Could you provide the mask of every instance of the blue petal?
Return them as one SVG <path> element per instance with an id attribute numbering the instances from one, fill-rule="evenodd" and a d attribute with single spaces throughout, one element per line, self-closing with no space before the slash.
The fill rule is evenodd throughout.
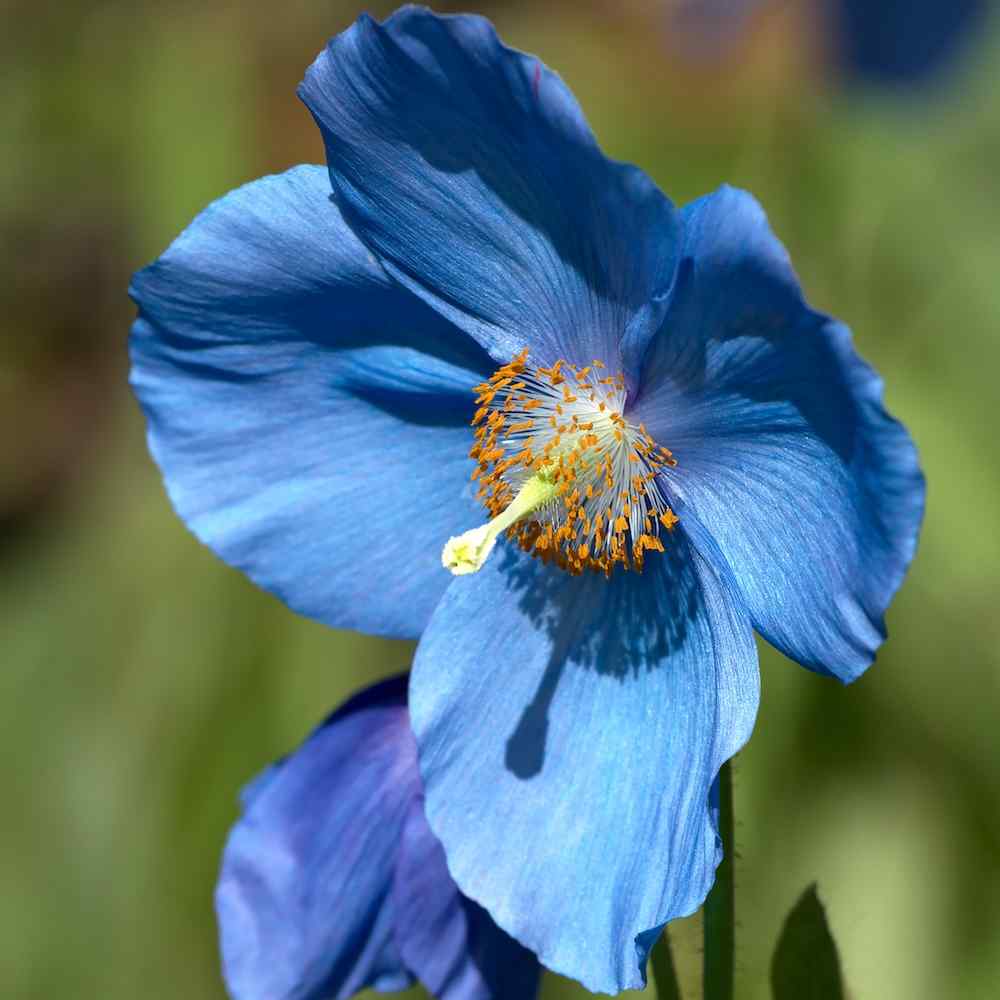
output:
<path id="1" fill-rule="evenodd" d="M 923 510 L 924 486 L 914 446 L 905 430 L 883 408 L 881 379 L 854 353 L 847 328 L 811 310 L 804 301 L 784 249 L 769 228 L 762 209 L 749 194 L 725 188 L 687 207 L 684 257 L 669 313 L 645 360 L 641 393 L 631 419 L 644 420 L 655 439 L 673 450 L 679 464 L 667 474 L 670 489 L 682 502 L 681 521 L 699 521 L 714 537 L 731 568 L 758 631 L 782 652 L 810 668 L 850 682 L 868 666 L 885 635 L 883 615 L 914 553 Z"/>
<path id="2" fill-rule="evenodd" d="M 443 843 L 453 877 L 464 893 L 484 906 L 500 926 L 537 954 L 544 965 L 581 981 L 589 990 L 611 992 L 643 985 L 647 951 L 664 921 L 693 912 L 706 897 L 720 853 L 709 793 L 720 766 L 748 739 L 758 703 L 756 652 L 749 623 L 727 581 L 713 570 L 719 553 L 697 551 L 677 529 L 666 554 L 647 560 L 645 572 L 574 577 L 506 547 L 479 574 L 456 580 L 447 592 L 418 648 L 410 690 L 411 716 L 418 743 L 430 826 Z"/>
<path id="3" fill-rule="evenodd" d="M 532 1000 L 537 994 L 541 970 L 535 957 L 496 926 L 485 910 L 461 896 L 448 872 L 443 851 L 427 824 L 422 796 L 413 803 L 403 837 L 394 888 L 398 950 L 407 967 L 414 972 L 426 989 L 439 1000 Z"/>
<path id="4" fill-rule="evenodd" d="M 265 773 L 244 795 L 244 815 L 231 832 L 226 848 L 216 898 L 226 983 L 235 1000 L 340 1000 L 371 984 L 382 990 L 402 989 L 412 980 L 396 947 L 395 917 L 391 889 L 397 851 L 419 784 L 405 701 L 406 678 L 388 680 L 346 705 L 316 730 L 299 751 Z"/>
<path id="5" fill-rule="evenodd" d="M 449 535 L 479 513 L 468 488 L 472 386 L 494 367 L 478 345 L 388 278 L 348 229 L 331 199 L 327 174 L 321 167 L 302 167 L 236 190 L 204 211 L 156 263 L 137 275 L 131 291 L 141 310 L 132 332 L 132 383 L 149 420 L 149 442 L 177 511 L 204 543 L 296 610 L 331 625 L 402 637 L 418 636 L 449 579 L 440 566 L 440 549 Z"/>
<path id="6" fill-rule="evenodd" d="M 503 46 L 488 21 L 474 16 L 439 17 L 426 10 L 408 6 L 380 24 L 365 15 L 331 42 L 308 72 L 299 92 L 323 131 L 332 183 L 341 208 L 352 228 L 393 274 L 477 339 L 496 358 L 506 360 L 526 345 L 538 361 L 550 362 L 559 357 L 584 365 L 595 357 L 618 369 L 618 343 L 626 334 L 655 327 L 675 266 L 677 215 L 668 201 L 639 169 L 609 161 L 599 149 L 573 97 L 558 77 L 534 58 Z"/>

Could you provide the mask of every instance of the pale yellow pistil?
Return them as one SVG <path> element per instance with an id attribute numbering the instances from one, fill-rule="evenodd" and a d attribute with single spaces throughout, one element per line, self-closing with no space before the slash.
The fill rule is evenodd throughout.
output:
<path id="1" fill-rule="evenodd" d="M 538 473 L 527 480 L 507 507 L 497 516 L 487 523 L 449 539 L 442 550 L 442 564 L 456 576 L 477 572 L 482 567 L 492 551 L 499 535 L 514 524 L 531 516 L 542 507 L 556 498 L 558 494 L 558 484 L 543 471 Z"/>

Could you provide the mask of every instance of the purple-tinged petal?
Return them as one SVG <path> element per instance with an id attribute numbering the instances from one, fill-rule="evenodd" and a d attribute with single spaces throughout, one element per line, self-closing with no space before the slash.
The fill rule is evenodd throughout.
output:
<path id="1" fill-rule="evenodd" d="M 331 716 L 297 752 L 265 772 L 245 792 L 243 816 L 230 833 L 216 894 L 226 986 L 236 1000 L 341 1000 L 370 985 L 383 990 L 403 989 L 412 979 L 398 951 L 392 883 L 398 848 L 419 783 L 406 708 L 406 677 L 398 677 L 366 691 Z"/>
<path id="2" fill-rule="evenodd" d="M 541 970 L 536 957 L 498 928 L 485 910 L 463 897 L 449 875 L 443 850 L 427 824 L 422 795 L 413 802 L 403 836 L 394 886 L 398 950 L 405 964 L 437 1000 L 532 1000 L 537 994 Z"/>
<path id="3" fill-rule="evenodd" d="M 235 1000 L 342 1000 L 368 985 L 383 991 L 402 989 L 417 977 L 439 1000 L 533 1000 L 541 974 L 536 958 L 498 929 L 483 909 L 461 896 L 448 871 L 441 847 L 428 828 L 406 702 L 406 675 L 370 687 L 329 717 L 295 753 L 265 771 L 243 791 L 243 815 L 229 836 L 216 895 L 226 983 Z"/>

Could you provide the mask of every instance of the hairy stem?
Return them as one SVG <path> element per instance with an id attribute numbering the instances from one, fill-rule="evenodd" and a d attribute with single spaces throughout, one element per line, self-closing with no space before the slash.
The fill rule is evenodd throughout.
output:
<path id="1" fill-rule="evenodd" d="M 704 977 L 703 994 L 704 1000 L 733 1000 L 734 993 L 735 917 L 734 892 L 734 830 L 731 762 L 727 761 L 719 771 L 719 832 L 723 847 L 723 859 L 717 870 L 715 883 L 704 905 Z"/>

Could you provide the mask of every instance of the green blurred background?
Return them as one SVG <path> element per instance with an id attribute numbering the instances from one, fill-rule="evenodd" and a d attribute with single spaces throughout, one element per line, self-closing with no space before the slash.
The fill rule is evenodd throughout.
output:
<path id="1" fill-rule="evenodd" d="M 293 0 L 271 4 L 40 1 L 5 7 L 0 76 L 0 214 L 3 314 L 0 366 L 0 733 L 5 803 L 0 815 L 0 996 L 19 998 L 222 998 L 210 893 L 238 788 L 358 686 L 407 666 L 411 646 L 334 632 L 296 617 L 199 546 L 172 513 L 144 445 L 141 416 L 127 389 L 126 336 L 133 312 L 125 293 L 130 272 L 151 260 L 204 205 L 244 181 L 301 162 L 322 162 L 321 140 L 293 90 L 324 41 L 356 17 L 358 4 Z M 861 352 L 886 375 L 888 404 L 915 434 L 929 480 L 928 515 L 917 562 L 889 614 L 890 638 L 873 669 L 850 689 L 816 677 L 762 648 L 763 698 L 755 736 L 737 761 L 738 998 L 767 998 L 770 953 L 785 914 L 807 883 L 818 880 L 856 1000 L 1000 996 L 1000 614 L 1000 450 L 994 425 L 1000 341 L 1000 101 L 997 32 L 984 33 L 947 77 L 916 94 L 895 97 L 835 83 L 802 3 L 784 0 L 755 21 L 749 34 L 717 59 L 693 63 L 669 43 L 660 4 L 484 3 L 506 41 L 539 54 L 569 81 L 608 153 L 641 164 L 678 203 L 727 181 L 754 190 L 791 253 L 813 304 L 849 321 Z M 676 953 L 691 999 L 699 982 L 698 917 L 673 925 Z M 582 989 L 550 976 L 544 998 L 584 997 Z"/>

